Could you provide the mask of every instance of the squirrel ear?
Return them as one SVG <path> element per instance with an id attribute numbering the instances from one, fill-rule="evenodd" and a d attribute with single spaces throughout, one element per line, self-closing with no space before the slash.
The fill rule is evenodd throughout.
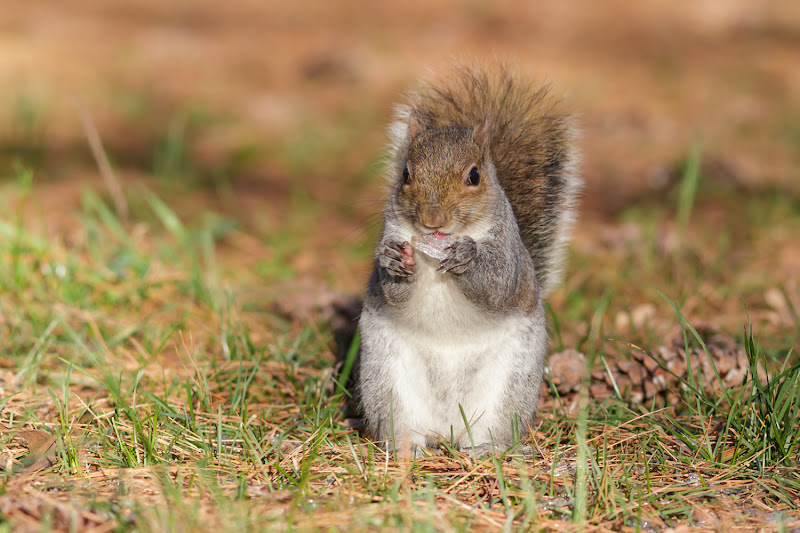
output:
<path id="1" fill-rule="evenodd" d="M 409 140 L 413 140 L 418 134 L 422 130 L 422 125 L 414 112 L 409 115 L 408 124 L 408 132 Z"/>
<path id="2" fill-rule="evenodd" d="M 488 156 L 490 147 L 489 128 L 489 118 L 487 114 L 483 120 L 473 131 L 473 140 L 477 146 L 481 148 L 484 156 Z"/>

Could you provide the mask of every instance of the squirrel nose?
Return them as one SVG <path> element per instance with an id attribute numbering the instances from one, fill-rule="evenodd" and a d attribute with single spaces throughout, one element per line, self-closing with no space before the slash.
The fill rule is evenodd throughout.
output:
<path id="1" fill-rule="evenodd" d="M 445 214 L 441 211 L 424 211 L 421 216 L 421 221 L 424 226 L 429 229 L 438 229 L 444 227 L 447 223 L 447 218 Z"/>

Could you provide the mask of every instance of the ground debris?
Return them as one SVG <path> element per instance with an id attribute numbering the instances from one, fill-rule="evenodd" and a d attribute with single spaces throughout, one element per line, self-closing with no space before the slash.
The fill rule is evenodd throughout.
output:
<path id="1" fill-rule="evenodd" d="M 52 466 L 56 463 L 57 452 L 56 441 L 55 437 L 47 431 L 36 429 L 21 430 L 16 434 L 28 445 L 29 453 L 25 458 L 22 466 L 18 471 L 19 473 L 32 472 L 48 468 Z"/>
<path id="2" fill-rule="evenodd" d="M 678 404 L 685 381 L 700 384 L 708 393 L 719 393 L 722 387 L 726 389 L 742 385 L 750 370 L 745 348 L 728 335 L 720 333 L 712 326 L 701 326 L 696 328 L 704 340 L 705 348 L 690 345 L 687 351 L 680 328 L 676 329 L 668 339 L 667 343 L 650 352 L 631 345 L 630 357 L 605 358 L 602 365 L 590 371 L 589 395 L 598 402 L 617 395 L 636 403 L 654 404 L 661 406 Z M 568 403 L 572 402 L 570 396 L 577 392 L 587 372 L 584 355 L 572 348 L 551 355 L 549 361 L 550 374 L 553 385 Z M 766 371 L 758 366 L 759 380 L 766 378 Z"/>

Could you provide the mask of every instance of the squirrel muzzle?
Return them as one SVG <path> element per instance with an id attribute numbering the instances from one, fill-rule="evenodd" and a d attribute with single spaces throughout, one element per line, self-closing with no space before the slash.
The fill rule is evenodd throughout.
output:
<path id="1" fill-rule="evenodd" d="M 449 222 L 446 213 L 437 207 L 430 207 L 422 210 L 420 214 L 420 222 L 426 229 L 437 230 L 446 226 Z"/>

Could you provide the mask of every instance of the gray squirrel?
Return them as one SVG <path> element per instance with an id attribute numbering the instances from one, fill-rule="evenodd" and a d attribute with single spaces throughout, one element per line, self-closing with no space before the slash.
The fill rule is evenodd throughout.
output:
<path id="1" fill-rule="evenodd" d="M 574 222 L 576 197 L 582 185 L 578 168 L 579 158 L 572 118 L 558 110 L 559 102 L 549 96 L 547 88 L 526 81 L 513 69 L 500 63 L 491 66 L 459 65 L 437 82 L 427 82 L 398 107 L 390 128 L 389 171 L 391 187 L 384 214 L 384 227 L 359 324 L 361 342 L 356 387 L 367 433 L 404 458 L 422 454 L 422 449 L 443 438 L 462 448 L 492 445 L 500 451 L 528 433 L 535 411 L 545 368 L 547 333 L 543 300 L 559 281 L 564 252 Z M 434 246 L 440 241 L 442 260 L 417 252 L 410 242 L 422 235 Z"/>

